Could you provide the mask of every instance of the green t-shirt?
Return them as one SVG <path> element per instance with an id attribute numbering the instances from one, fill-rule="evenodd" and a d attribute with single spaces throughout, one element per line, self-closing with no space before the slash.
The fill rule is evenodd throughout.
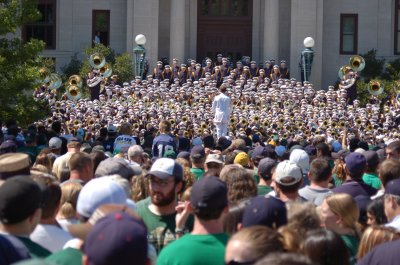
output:
<path id="1" fill-rule="evenodd" d="M 39 258 L 44 258 L 52 254 L 51 253 L 51 252 L 45 248 L 38 244 L 32 241 L 30 238 L 21 236 L 17 236 L 17 237 L 27 248 L 32 257 Z"/>
<path id="2" fill-rule="evenodd" d="M 254 180 L 256 185 L 258 185 L 258 184 L 260 180 L 259 176 L 258 175 L 258 169 L 255 169 L 254 172 L 253 176 L 253 180 Z"/>
<path id="3" fill-rule="evenodd" d="M 377 174 L 373 173 L 364 173 L 362 177 L 363 182 L 366 184 L 371 186 L 376 189 L 381 189 L 382 185 L 382 184 Z"/>
<path id="4" fill-rule="evenodd" d="M 257 195 L 265 195 L 272 191 L 272 188 L 270 186 L 258 185 L 257 187 L 258 193 L 257 191 Z"/>
<path id="5" fill-rule="evenodd" d="M 203 176 L 205 174 L 205 170 L 200 168 L 190 168 L 190 172 L 191 172 L 195 175 L 196 181 L 200 180 Z"/>
<path id="6" fill-rule="evenodd" d="M 356 264 L 357 259 L 357 255 L 359 243 L 359 241 L 357 237 L 352 235 L 341 235 L 342 240 L 344 241 L 347 248 L 349 252 L 349 264 L 353 265 Z"/>
<path id="7" fill-rule="evenodd" d="M 47 261 L 50 261 L 58 265 L 68 265 L 72 264 L 77 265 L 81 265 L 82 263 L 82 258 L 83 254 L 80 250 L 72 248 L 67 248 L 60 251 L 54 253 L 46 258 Z"/>
<path id="8" fill-rule="evenodd" d="M 225 247 L 229 238 L 227 234 L 224 233 L 220 234 L 198 235 L 188 234 L 172 243 L 162 250 L 157 260 L 157 265 L 201 265 L 205 264 L 210 265 L 224 264 Z"/>
<path id="9" fill-rule="evenodd" d="M 148 230 L 148 243 L 153 244 L 158 254 L 163 247 L 176 239 L 175 235 L 175 231 L 176 225 L 175 218 L 176 214 L 174 213 L 169 215 L 161 216 L 155 214 L 149 210 L 149 206 L 151 203 L 151 198 L 147 198 L 137 203 L 136 212 L 142 219 L 146 225 Z M 188 219 L 186 226 L 190 230 L 193 226 L 193 218 L 191 215 Z"/>

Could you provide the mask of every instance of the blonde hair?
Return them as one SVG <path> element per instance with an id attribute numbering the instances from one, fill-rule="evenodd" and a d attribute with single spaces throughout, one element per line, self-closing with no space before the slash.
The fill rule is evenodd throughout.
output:
<path id="1" fill-rule="evenodd" d="M 360 230 L 357 223 L 359 218 L 359 210 L 357 205 L 352 196 L 348 194 L 342 193 L 335 194 L 329 195 L 325 198 L 327 204 L 332 212 L 340 217 L 342 225 L 346 228 L 350 228 L 354 230 L 356 236 L 360 237 Z"/>
<path id="2" fill-rule="evenodd" d="M 150 193 L 149 192 L 149 183 L 148 178 L 145 177 L 147 173 L 143 172 L 140 176 L 135 176 L 131 181 L 132 200 L 136 202 L 144 199 L 148 197 Z"/>
<path id="3" fill-rule="evenodd" d="M 260 259 L 266 255 L 270 253 L 277 252 L 283 252 L 284 250 L 283 237 L 277 232 L 270 228 L 265 226 L 258 225 L 245 228 L 236 233 L 231 237 L 230 242 L 235 240 L 243 243 L 243 247 L 248 251 L 244 251 L 244 255 L 243 259 L 248 260 L 253 260 L 255 261 Z"/>
<path id="4" fill-rule="evenodd" d="M 385 242 L 393 241 L 399 239 L 400 237 L 400 232 L 398 232 L 395 228 L 382 226 L 371 226 L 373 227 L 368 227 L 364 232 L 360 241 L 357 257 L 358 260 L 365 256 L 370 251 L 376 246 Z"/>
<path id="5" fill-rule="evenodd" d="M 81 184 L 77 182 L 68 182 L 61 185 L 61 193 L 60 208 L 59 212 L 62 217 L 66 219 L 72 218 L 76 218 L 77 213 L 76 211 L 76 207 L 79 194 L 82 188 Z"/>

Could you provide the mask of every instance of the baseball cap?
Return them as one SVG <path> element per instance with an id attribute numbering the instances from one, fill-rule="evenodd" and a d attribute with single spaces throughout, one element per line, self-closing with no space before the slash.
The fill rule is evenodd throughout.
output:
<path id="1" fill-rule="evenodd" d="M 277 165 L 275 172 L 275 182 L 276 182 L 281 185 L 286 186 L 290 186 L 298 182 L 302 179 L 302 173 L 301 169 L 297 164 L 290 161 L 286 160 L 281 162 Z"/>
<path id="2" fill-rule="evenodd" d="M 121 204 L 103 204 L 96 209 L 90 217 L 88 221 L 83 223 L 72 224 L 68 226 L 68 232 L 75 237 L 81 239 L 85 241 L 89 233 L 97 222 L 110 213 L 122 211 L 127 213 L 135 218 L 139 218 L 135 211 L 131 209 L 125 205 Z"/>
<path id="3" fill-rule="evenodd" d="M 130 216 L 130 215 L 124 212 L 118 212 L 109 214 L 97 222 L 89 234 L 85 243 L 83 251 L 87 257 L 90 264 L 95 265 L 117 264 L 121 265 L 128 264 L 132 264 L 132 260 L 136 264 L 146 264 L 148 247 L 147 240 L 147 229 L 143 222 Z"/>
<path id="4" fill-rule="evenodd" d="M 197 159 L 204 158 L 206 156 L 205 151 L 205 150 L 201 145 L 197 145 L 193 147 L 190 153 L 190 157 L 193 158 Z"/>
<path id="5" fill-rule="evenodd" d="M 97 168 L 95 172 L 96 177 L 112 175 L 117 174 L 121 176 L 122 178 L 129 179 L 133 176 L 142 174 L 141 173 L 141 169 L 139 168 L 135 168 L 129 165 L 127 161 L 125 159 L 116 157 L 111 157 L 101 161 Z"/>
<path id="6" fill-rule="evenodd" d="M 371 166 L 379 164 L 380 160 L 379 161 L 379 157 L 376 151 L 365 151 L 364 154 L 363 154 L 366 160 L 367 165 L 371 165 Z"/>
<path id="7" fill-rule="evenodd" d="M 3 142 L 0 146 L 0 154 L 5 153 L 16 152 L 17 147 L 16 143 L 12 140 L 7 140 Z"/>
<path id="8" fill-rule="evenodd" d="M 62 144 L 62 140 L 60 138 L 56 137 L 52 137 L 49 141 L 49 148 L 52 149 L 60 149 Z"/>
<path id="9" fill-rule="evenodd" d="M 249 163 L 249 157 L 245 152 L 241 152 L 237 154 L 234 160 L 234 163 L 237 164 L 244 166 L 248 165 Z"/>
<path id="10" fill-rule="evenodd" d="M 342 146 L 339 141 L 334 141 L 332 144 L 333 153 L 334 152 L 339 152 L 342 148 Z"/>
<path id="11" fill-rule="evenodd" d="M 253 159 L 262 159 L 260 158 L 270 157 L 272 152 L 274 152 L 274 151 L 271 147 L 261 146 L 257 146 L 253 151 L 251 157 Z"/>
<path id="12" fill-rule="evenodd" d="M 208 154 L 205 162 L 206 164 L 212 162 L 220 164 L 224 164 L 222 156 L 218 154 Z"/>
<path id="13" fill-rule="evenodd" d="M 359 175 L 363 173 L 366 167 L 367 163 L 364 155 L 357 152 L 353 152 L 346 156 L 345 161 L 346 167 L 350 174 L 355 175 Z"/>
<path id="14" fill-rule="evenodd" d="M 283 155 L 286 151 L 286 147 L 281 145 L 280 145 L 276 147 L 275 146 L 275 150 L 276 154 L 280 157 L 283 156 Z"/>
<path id="15" fill-rule="evenodd" d="M 290 155 L 289 161 L 295 163 L 302 169 L 302 173 L 304 174 L 309 172 L 310 164 L 309 157 L 307 153 L 303 150 L 299 149 L 296 149 L 292 151 Z"/>
<path id="16" fill-rule="evenodd" d="M 400 196 L 400 179 L 394 179 L 390 181 L 385 185 L 385 194 L 390 195 Z"/>
<path id="17" fill-rule="evenodd" d="M 259 173 L 263 176 L 269 177 L 270 179 L 271 175 L 271 170 L 278 164 L 277 161 L 268 157 L 266 158 L 262 158 L 264 159 L 260 160 L 258 167 L 258 173 Z"/>
<path id="18" fill-rule="evenodd" d="M 211 176 L 212 177 L 207 177 L 200 180 L 194 183 L 192 187 L 190 198 L 191 205 L 196 209 L 207 210 L 219 209 L 223 208 L 228 205 L 227 188 L 226 184 L 217 177 Z"/>
<path id="19" fill-rule="evenodd" d="M 5 224 L 14 224 L 20 222 L 24 220 L 34 213 L 36 209 L 40 208 L 43 202 L 43 195 L 41 189 L 38 184 L 34 181 L 27 175 L 20 175 L 7 179 L 0 187 L 0 221 Z"/>
<path id="20" fill-rule="evenodd" d="M 183 158 L 189 161 L 190 159 L 190 153 L 186 151 L 182 151 L 178 153 L 177 158 Z"/>
<path id="21" fill-rule="evenodd" d="M 152 175 L 157 177 L 158 178 L 163 179 L 167 179 L 173 177 L 177 180 L 183 180 L 183 175 L 184 175 L 182 166 L 179 164 L 174 160 L 170 158 L 158 158 L 153 164 L 150 170 L 147 175 L 147 176 L 151 176 Z"/>
<path id="22" fill-rule="evenodd" d="M 164 157 L 175 159 L 176 157 L 177 156 L 175 151 L 173 150 L 169 150 L 165 151 L 163 158 Z"/>
<path id="23" fill-rule="evenodd" d="M 271 196 L 263 197 L 264 196 L 259 196 L 252 199 L 249 204 L 245 207 L 243 215 L 242 220 L 243 227 L 248 227 L 256 225 L 263 225 L 275 229 L 287 223 L 287 212 L 286 208 L 285 203 L 278 199 Z"/>
<path id="24" fill-rule="evenodd" d="M 89 181 L 82 189 L 79 194 L 77 205 L 77 212 L 84 217 L 89 218 L 96 209 L 100 206 L 108 203 L 125 204 L 127 199 L 125 192 L 122 187 L 110 178 L 106 176 L 104 177 L 96 178 Z"/>
<path id="25" fill-rule="evenodd" d="M 0 179 L 5 179 L 18 175 L 28 175 L 30 170 L 30 159 L 28 154 L 22 153 L 5 153 L 7 154 L 0 155 Z"/>

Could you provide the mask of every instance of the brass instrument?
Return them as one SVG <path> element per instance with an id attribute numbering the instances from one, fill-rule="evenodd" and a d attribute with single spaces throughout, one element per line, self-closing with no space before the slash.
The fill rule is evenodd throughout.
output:
<path id="1" fill-rule="evenodd" d="M 138 123 L 134 123 L 132 124 L 133 128 L 134 129 L 136 130 L 139 129 L 139 124 Z"/>
<path id="2" fill-rule="evenodd" d="M 356 118 L 355 121 L 356 126 L 361 126 L 362 122 L 363 121 L 359 118 Z"/>
<path id="3" fill-rule="evenodd" d="M 343 80 L 347 73 L 352 70 L 351 66 L 347 65 L 343 66 L 339 69 L 338 75 L 341 80 Z"/>
<path id="4" fill-rule="evenodd" d="M 237 122 L 235 117 L 231 117 L 233 118 L 230 118 L 230 122 L 231 124 L 235 124 Z"/>
<path id="5" fill-rule="evenodd" d="M 82 78 L 78 75 L 73 75 L 69 77 L 68 82 L 69 85 L 74 85 L 80 88 L 82 88 L 82 84 L 83 84 Z"/>
<path id="6" fill-rule="evenodd" d="M 202 130 L 207 129 L 207 124 L 203 122 L 201 125 L 201 128 L 204 129 Z"/>
<path id="7" fill-rule="evenodd" d="M 41 67 L 39 70 L 39 75 L 40 79 L 39 81 L 43 83 L 48 83 L 49 81 L 50 72 L 48 68 L 44 67 Z"/>
<path id="8" fill-rule="evenodd" d="M 256 115 L 256 116 L 253 117 L 254 122 L 259 122 L 260 118 L 260 117 Z"/>
<path id="9" fill-rule="evenodd" d="M 82 95 L 81 91 L 79 87 L 74 85 L 70 85 L 67 89 L 66 94 L 68 98 L 68 99 L 73 100 L 79 100 Z"/>
<path id="10" fill-rule="evenodd" d="M 266 118 L 263 122 L 263 126 L 266 127 L 268 127 L 269 126 L 269 122 Z"/>
<path id="11" fill-rule="evenodd" d="M 363 57 L 358 55 L 357 55 L 350 57 L 349 63 L 351 68 L 354 70 L 352 71 L 358 72 L 362 71 L 365 67 L 365 61 Z"/>
<path id="12" fill-rule="evenodd" d="M 176 123 L 175 119 L 171 119 L 168 121 L 172 124 L 170 125 L 175 125 Z"/>
<path id="13" fill-rule="evenodd" d="M 242 119 L 241 121 L 240 119 L 240 124 L 244 125 L 248 124 L 247 123 L 246 119 Z"/>
<path id="14" fill-rule="evenodd" d="M 111 67 L 107 62 L 104 66 L 99 69 L 100 73 L 103 77 L 103 78 L 107 78 L 111 76 L 112 74 L 112 69 Z"/>
<path id="15" fill-rule="evenodd" d="M 49 81 L 47 83 L 47 88 L 51 90 L 56 89 L 57 89 L 62 85 L 62 81 L 60 76 L 58 74 L 54 73 L 51 73 L 49 77 Z"/>
<path id="16" fill-rule="evenodd" d="M 90 64 L 92 68 L 98 69 L 102 68 L 105 64 L 106 63 L 105 58 L 105 57 L 98 53 L 94 53 L 96 54 L 92 54 L 89 59 L 89 64 Z"/>
<path id="17" fill-rule="evenodd" d="M 182 119 L 183 122 L 187 122 L 188 121 L 188 117 L 187 116 L 183 116 Z"/>
<path id="18" fill-rule="evenodd" d="M 340 121 L 338 125 L 340 128 L 344 128 L 346 126 L 346 122 L 344 121 Z"/>
<path id="19" fill-rule="evenodd" d="M 368 92 L 372 95 L 377 96 L 383 93 L 383 87 L 380 83 L 379 81 L 375 80 L 371 80 L 368 85 Z"/>

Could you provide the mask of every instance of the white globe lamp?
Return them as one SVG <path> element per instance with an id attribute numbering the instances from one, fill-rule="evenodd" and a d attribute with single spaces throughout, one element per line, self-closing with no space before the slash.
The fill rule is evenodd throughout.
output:
<path id="1" fill-rule="evenodd" d="M 306 37 L 303 42 L 305 47 L 308 48 L 312 48 L 315 44 L 315 42 L 313 38 L 311 37 Z"/>
<path id="2" fill-rule="evenodd" d="M 135 37 L 135 41 L 137 45 L 145 45 L 146 42 L 146 38 L 143 34 L 139 34 Z"/>

